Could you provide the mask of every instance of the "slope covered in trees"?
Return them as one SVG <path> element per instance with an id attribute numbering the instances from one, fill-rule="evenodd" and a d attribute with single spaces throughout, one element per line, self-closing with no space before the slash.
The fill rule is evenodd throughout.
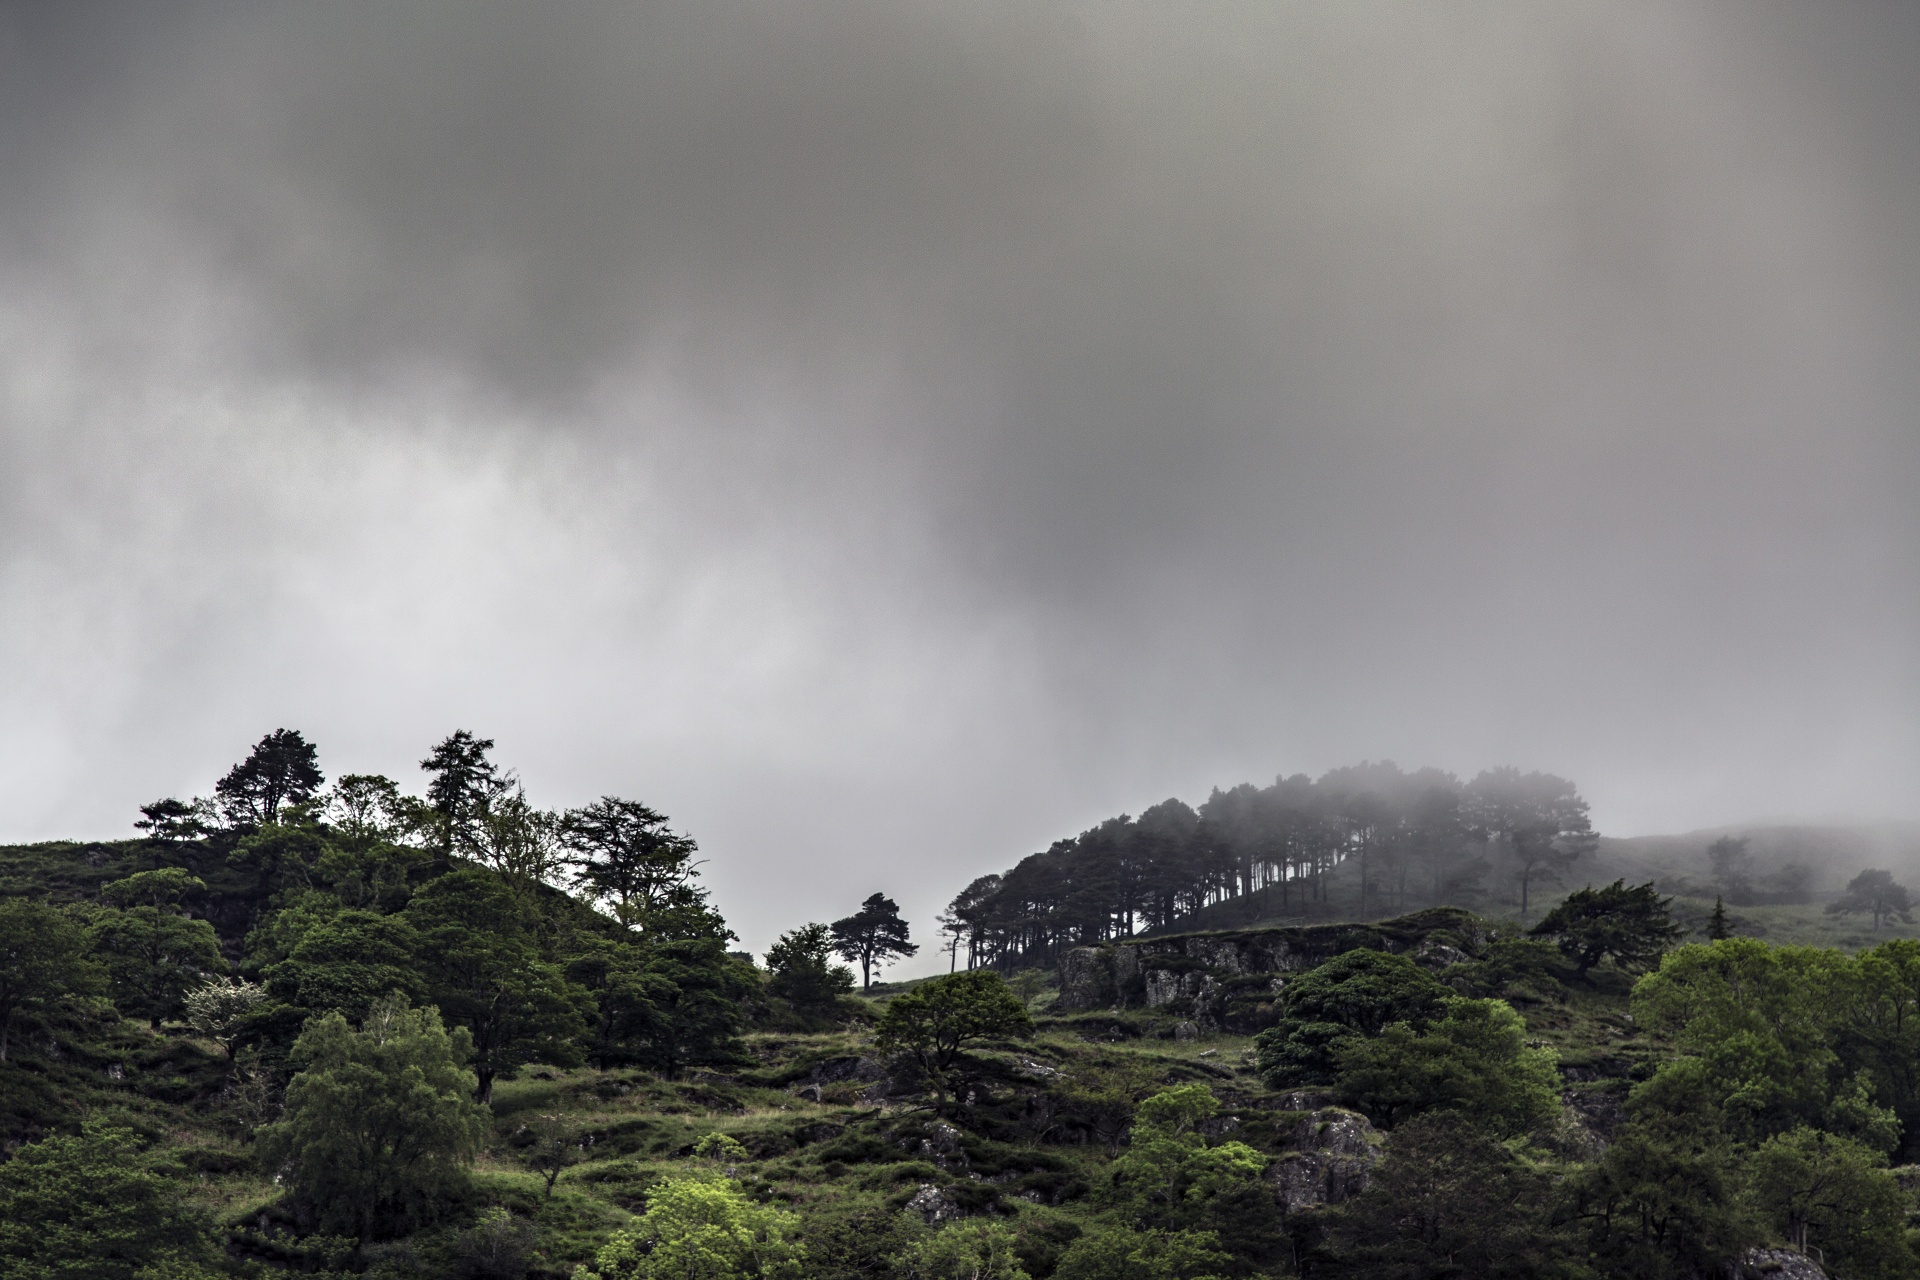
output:
<path id="1" fill-rule="evenodd" d="M 1437 903 L 1512 903 L 1525 918 L 1542 889 L 1554 885 L 1595 846 L 1586 804 L 1572 783 L 1552 775 L 1497 767 L 1465 783 L 1435 768 L 1407 772 L 1386 761 L 1336 769 L 1317 779 L 1284 775 L 1265 789 L 1248 784 L 1214 792 L 1196 809 L 1172 798 L 1133 816 L 1120 815 L 1026 858 L 1004 874 L 981 877 L 959 893 L 943 920 L 953 947 L 966 951 L 969 966 L 1050 964 L 1063 948 L 1180 926 L 1200 913 L 1230 905 L 1238 911 L 1210 911 L 1212 925 L 1291 916 L 1368 918 Z"/>
<path id="2" fill-rule="evenodd" d="M 284 730 L 222 778 L 215 800 L 149 804 L 134 841 L 0 848 L 0 1277 L 172 1280 L 277 1276 L 547 1280 L 816 1277 L 826 1280 L 1227 1280 L 1298 1277 L 1920 1277 L 1908 1226 L 1920 1173 L 1920 942 L 1892 938 L 1852 953 L 1734 936 L 1703 943 L 1655 886 L 1622 881 L 1530 903 L 1537 924 L 1447 907 L 1371 923 L 1337 923 L 1343 904 L 1420 904 L 1420 863 L 1402 866 L 1439 810 L 1455 813 L 1444 868 L 1486 862 L 1485 893 L 1553 869 L 1521 845 L 1575 857 L 1586 839 L 1571 786 L 1503 771 L 1461 787 L 1373 766 L 1374 793 L 1305 782 L 1202 807 L 1179 846 L 1145 818 L 1143 903 L 1190 867 L 1166 851 L 1246 850 L 1312 816 L 1342 838 L 1330 861 L 1224 862 L 1240 887 L 1212 904 L 1282 892 L 1318 921 L 1292 930 L 1174 935 L 1151 906 L 1092 925 L 976 957 L 1006 965 L 1061 952 L 1062 974 L 986 967 L 858 995 L 846 958 L 876 967 L 916 945 L 884 893 L 835 923 L 796 923 L 758 964 L 739 952 L 699 880 L 695 843 L 644 803 L 612 796 L 565 814 L 540 809 L 474 734 L 454 734 L 426 757 L 423 795 L 368 774 L 326 780 L 310 743 Z M 1553 831 L 1486 816 L 1496 788 L 1559 805 Z M 1898 910 L 1891 875 L 1860 885 L 1859 912 Z"/>

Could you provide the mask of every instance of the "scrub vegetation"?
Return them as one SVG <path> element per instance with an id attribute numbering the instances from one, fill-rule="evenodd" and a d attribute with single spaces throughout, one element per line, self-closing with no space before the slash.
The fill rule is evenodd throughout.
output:
<path id="1" fill-rule="evenodd" d="M 0 849 L 0 1277 L 180 1280 L 224 1276 L 968 1280 L 1200 1280 L 1204 1277 L 1525 1277 L 1920 1276 L 1910 1219 L 1920 1159 L 1920 942 L 1900 935 L 1906 891 L 1884 870 L 1823 901 L 1762 886 L 1737 847 L 1718 846 L 1712 898 L 1671 876 L 1574 886 L 1599 866 L 1578 793 L 1565 781 L 1500 769 L 1468 784 L 1376 766 L 1113 823 L 1055 848 L 948 917 L 949 975 L 890 985 L 883 965 L 918 948 L 892 900 L 876 892 L 836 922 L 798 922 L 758 961 L 741 951 L 700 883 L 696 843 L 643 803 L 611 796 L 571 813 L 542 811 L 474 734 L 455 732 L 426 756 L 423 795 L 367 774 L 327 781 L 301 734 L 277 730 L 218 782 L 210 799 L 149 804 L 133 840 Z M 1257 893 L 1313 905 L 1310 921 L 1228 930 L 1187 928 Z M 1007 884 L 1035 892 L 1057 870 L 1073 894 L 1015 919 Z M 1854 929 L 1851 948 L 1794 942 L 1789 929 Z"/>

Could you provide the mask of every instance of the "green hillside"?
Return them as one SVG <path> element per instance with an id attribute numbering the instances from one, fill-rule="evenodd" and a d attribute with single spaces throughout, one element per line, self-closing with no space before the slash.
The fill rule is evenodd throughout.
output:
<path id="1" fill-rule="evenodd" d="M 1499 909 L 1435 906 L 1378 920 L 1339 919 L 1341 866 L 1309 921 L 1066 942 L 1047 967 L 983 968 L 859 993 L 842 957 L 879 963 L 912 947 L 892 903 L 877 893 L 845 921 L 796 925 L 759 961 L 738 951 L 699 882 L 695 844 L 645 805 L 609 798 L 563 816 L 534 808 L 469 735 L 440 744 L 420 800 L 382 778 L 300 779 L 312 750 L 290 734 L 234 767 L 212 803 L 148 805 L 141 839 L 0 848 L 0 1277 L 377 1276 L 555 1278 L 794 1276 L 904 1280 L 1200 1280 L 1204 1277 L 1659 1276 L 1920 1274 L 1910 1226 L 1920 1144 L 1920 952 L 1890 876 L 1841 900 L 1738 905 L 1627 882 L 1540 897 L 1529 928 Z M 1720 866 L 1760 899 L 1766 870 L 1721 848 Z"/>

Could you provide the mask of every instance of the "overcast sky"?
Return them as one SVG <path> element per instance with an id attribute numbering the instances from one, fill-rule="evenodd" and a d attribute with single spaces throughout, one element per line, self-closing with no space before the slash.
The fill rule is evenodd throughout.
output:
<path id="1" fill-rule="evenodd" d="M 1380 757 L 1462 773 L 1505 762 L 1573 777 L 1613 835 L 1794 815 L 1920 816 L 1920 8 L 1910 4 L 1012 3 L 93 5 L 0 6 L 0 840 L 126 834 L 140 802 L 200 792 L 271 728 L 306 732 L 328 772 L 383 771 L 418 787 L 417 760 L 455 726 L 490 736 L 543 804 L 641 797 L 700 839 L 720 905 L 750 946 L 886 890 L 922 929 L 961 885 L 1110 814 L 1224 785 Z"/>

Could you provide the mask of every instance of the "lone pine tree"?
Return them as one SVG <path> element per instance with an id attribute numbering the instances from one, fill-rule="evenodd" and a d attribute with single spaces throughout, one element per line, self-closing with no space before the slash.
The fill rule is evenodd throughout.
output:
<path id="1" fill-rule="evenodd" d="M 870 989 L 873 968 L 894 957 L 906 957 L 916 954 L 919 947 L 909 941 L 909 924 L 900 917 L 897 903 L 881 894 L 875 893 L 865 900 L 858 912 L 831 924 L 835 952 L 847 961 L 857 961 L 861 967 L 863 992 Z"/>

